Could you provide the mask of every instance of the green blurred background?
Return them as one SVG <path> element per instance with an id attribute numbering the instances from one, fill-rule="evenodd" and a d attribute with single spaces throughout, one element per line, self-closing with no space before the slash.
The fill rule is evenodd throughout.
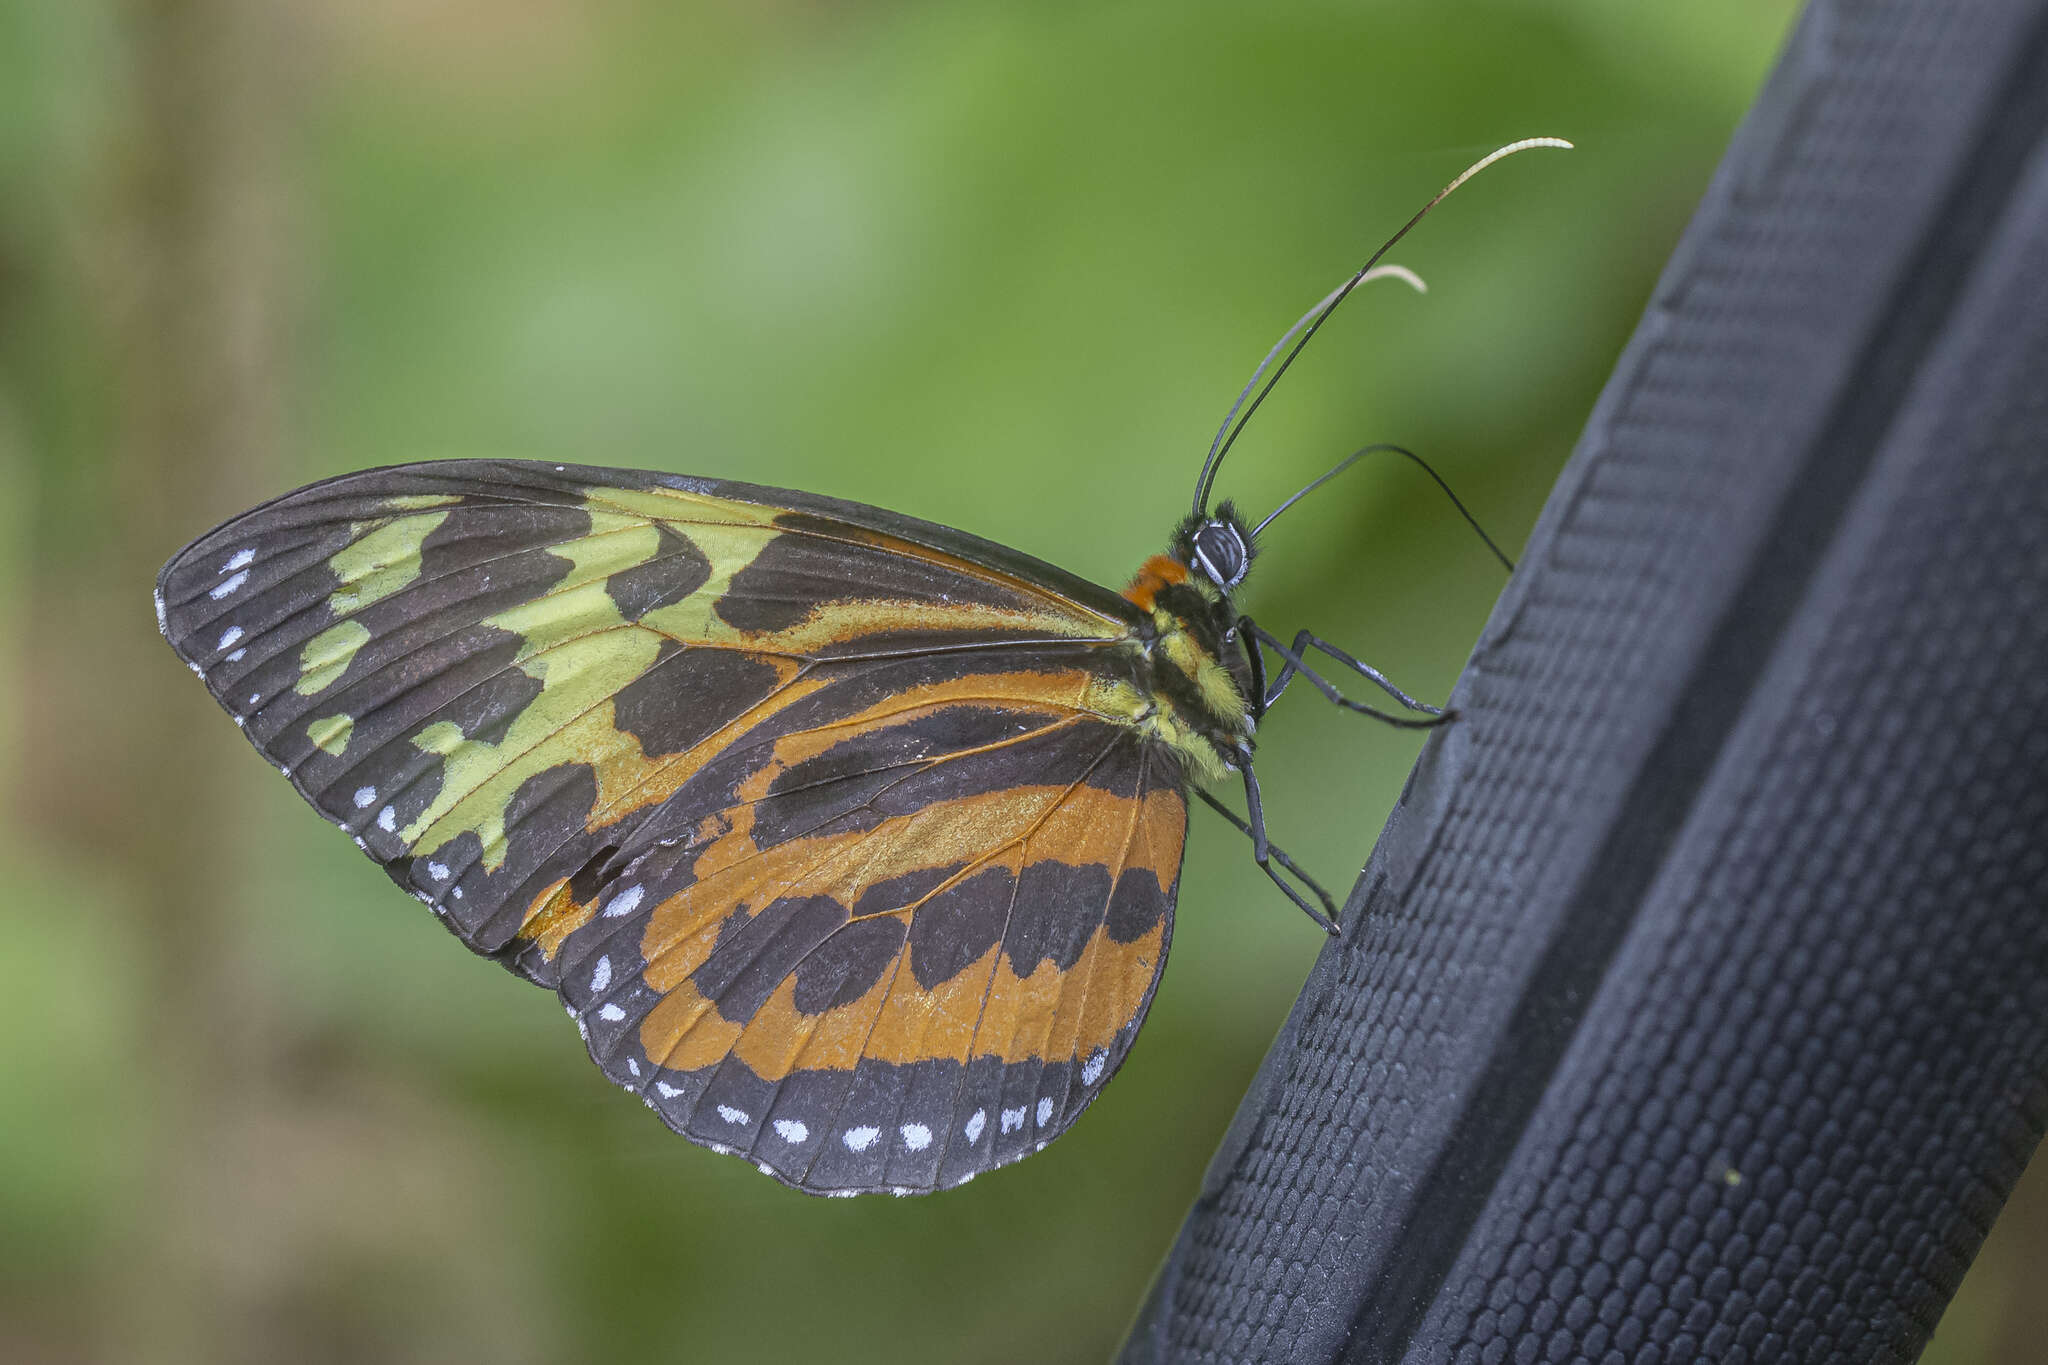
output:
<path id="1" fill-rule="evenodd" d="M 1323 334 L 1234 455 L 1221 489 L 1261 511 L 1356 444 L 1395 439 L 1427 453 L 1511 550 L 1519 547 L 1653 281 L 1791 21 L 1787 0 L 1367 5 L 652 4 L 650 0 L 7 0 L 0 11 L 0 868 L 7 988 L 0 995 L 0 1356 L 8 1360 L 1100 1360 L 1112 1349 L 1180 1221 L 1208 1156 L 1323 939 L 1252 870 L 1239 837 L 1197 812 L 1172 966 L 1132 1065 L 1072 1135 L 1024 1165 L 928 1200 L 812 1201 L 680 1140 L 597 1076 L 551 1000 L 467 955 L 274 779 L 155 636 L 148 587 L 160 560 L 215 521 L 301 482 L 359 466 L 446 455 L 508 455 L 737 477 L 870 501 L 991 536 L 1115 585 L 1164 541 L 1222 410 L 1271 340 L 1467 160 L 1513 137 L 1562 134 L 1581 150 L 1531 153 L 1482 176 L 1397 252 L 1433 292 L 1374 285 Z M 1248 599 L 1270 626 L 1314 625 L 1429 698 L 1446 693 L 1503 580 L 1422 477 L 1392 464 L 1347 476 L 1279 524 Z M 1261 735 L 1270 817 L 1283 842 L 1336 886 L 1356 874 L 1418 746 L 1299 697 Z M 2038 1359 L 2048 1207 L 2036 1173 L 1936 1337 L 1940 1360 Z"/>

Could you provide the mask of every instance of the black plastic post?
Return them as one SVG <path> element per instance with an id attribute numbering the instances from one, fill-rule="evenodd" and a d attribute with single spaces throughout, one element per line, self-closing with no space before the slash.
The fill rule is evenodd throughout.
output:
<path id="1" fill-rule="evenodd" d="M 1429 744 L 1324 956 L 1250 1093 L 1123 1351 L 1124 1361 L 1907 1361 L 1916 1356 L 2048 1122 L 2048 5 L 2032 0 L 1821 0 L 1809 8 L 1670 265 L 1454 694 L 1462 720 Z"/>

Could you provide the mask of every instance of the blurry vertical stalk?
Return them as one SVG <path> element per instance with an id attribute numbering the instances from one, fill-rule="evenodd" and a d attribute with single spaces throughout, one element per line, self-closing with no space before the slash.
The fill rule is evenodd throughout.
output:
<path id="1" fill-rule="evenodd" d="M 128 1244 L 113 1252 L 105 1326 L 116 1357 L 173 1361 L 270 1357 L 262 1323 L 277 1320 L 261 1242 L 270 1224 L 265 1185 L 237 1155 L 264 1091 L 264 1050 L 276 1046 L 260 993 L 249 988 L 234 901 L 254 844 L 238 812 L 237 749 L 219 742 L 218 714 L 200 687 L 163 685 L 162 648 L 150 621 L 150 585 L 160 561 L 185 538 L 272 486 L 283 387 L 284 141 L 291 124 L 282 27 L 292 8 L 255 0 L 128 0 L 118 12 L 128 85 L 107 151 L 105 329 L 116 358 L 109 468 L 88 481 L 105 500 L 110 538 L 88 573 L 44 600 L 76 605 L 50 626 L 63 634 L 57 655 L 83 671 L 64 699 L 72 714 L 44 749 L 68 757 L 41 775 L 74 786 L 70 827 L 101 831 L 121 859 L 146 998 L 135 1003 L 136 1123 L 146 1125 L 152 1159 Z"/>

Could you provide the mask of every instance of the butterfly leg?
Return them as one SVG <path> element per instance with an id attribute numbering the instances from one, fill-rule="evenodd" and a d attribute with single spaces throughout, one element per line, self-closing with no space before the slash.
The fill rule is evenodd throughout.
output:
<path id="1" fill-rule="evenodd" d="M 1333 703 L 1400 728 L 1434 728 L 1455 719 L 1455 715 L 1409 696 L 1378 671 L 1304 630 L 1298 633 L 1292 648 L 1245 616 L 1240 621 L 1240 629 L 1258 645 L 1271 650 L 1282 660 L 1283 666 L 1259 700 L 1261 713 L 1278 699 L 1296 675 L 1305 679 Z M 1423 719 L 1399 716 L 1347 698 L 1340 690 L 1310 667 L 1301 655 L 1311 646 L 1357 672 L 1393 697 L 1407 710 L 1422 714 Z"/>
<path id="2" fill-rule="evenodd" d="M 1409 696 L 1378 670 L 1304 629 L 1298 632 L 1291 649 L 1295 654 L 1305 654 L 1307 648 L 1311 647 L 1343 664 L 1373 683 L 1397 701 L 1406 709 L 1434 716 L 1442 716 L 1443 709 Z"/>
<path id="3" fill-rule="evenodd" d="M 1267 838 L 1257 782 L 1249 762 L 1242 765 L 1248 802 L 1249 822 L 1241 818 L 1207 790 L 1196 787 L 1197 795 L 1252 841 L 1254 862 L 1292 901 L 1329 934 L 1335 935 L 1341 931 L 1335 916 L 1335 903 L 1328 892 Z M 1321 903 L 1321 909 L 1311 903 L 1280 874 L 1283 869 L 1311 890 Z"/>

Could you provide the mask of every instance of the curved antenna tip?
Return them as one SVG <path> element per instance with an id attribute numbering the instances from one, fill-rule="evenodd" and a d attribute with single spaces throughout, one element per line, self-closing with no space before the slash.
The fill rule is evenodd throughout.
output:
<path id="1" fill-rule="evenodd" d="M 1378 279 L 1387 278 L 1397 279 L 1408 285 L 1417 293 L 1424 294 L 1429 293 L 1427 283 L 1412 270 L 1398 264 L 1388 263 L 1374 267 L 1366 272 L 1357 283 L 1362 284 Z"/>
<path id="2" fill-rule="evenodd" d="M 1575 149 L 1573 144 L 1565 139 L 1553 137 L 1533 137 L 1518 140 L 1497 148 L 1464 170 L 1430 201 L 1423 211 L 1425 213 L 1483 170 L 1509 156 L 1534 148 Z"/>

